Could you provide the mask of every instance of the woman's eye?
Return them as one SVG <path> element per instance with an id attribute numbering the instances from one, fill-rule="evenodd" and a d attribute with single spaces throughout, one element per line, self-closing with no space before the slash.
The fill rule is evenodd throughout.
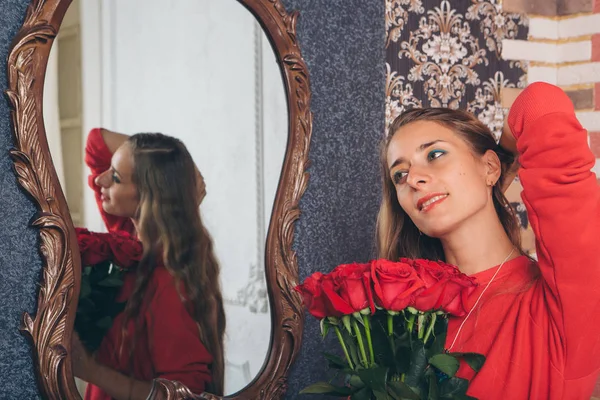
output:
<path id="1" fill-rule="evenodd" d="M 404 182 L 406 179 L 408 173 L 405 171 L 397 171 L 393 174 L 392 179 L 394 184 L 396 185 Z"/>
<path id="2" fill-rule="evenodd" d="M 430 162 L 431 161 L 440 157 L 445 154 L 446 154 L 446 151 L 440 150 L 433 150 L 429 152 L 427 158 Z"/>
<path id="3" fill-rule="evenodd" d="M 112 174 L 112 177 L 111 175 L 113 182 L 118 183 L 120 183 L 121 182 L 117 175 L 116 174 Z"/>

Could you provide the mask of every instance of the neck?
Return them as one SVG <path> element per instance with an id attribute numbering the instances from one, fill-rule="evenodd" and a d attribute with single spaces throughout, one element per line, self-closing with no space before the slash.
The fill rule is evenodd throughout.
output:
<path id="1" fill-rule="evenodd" d="M 480 216 L 475 215 L 451 233 L 441 238 L 442 245 L 447 262 L 457 266 L 461 272 L 470 275 L 483 271 L 496 266 L 509 259 L 520 256 L 517 249 L 508 257 L 514 247 L 497 216 L 494 210 L 492 217 Z"/>

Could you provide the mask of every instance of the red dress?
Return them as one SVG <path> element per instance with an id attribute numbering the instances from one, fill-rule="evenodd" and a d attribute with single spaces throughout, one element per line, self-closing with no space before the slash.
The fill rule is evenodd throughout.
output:
<path id="1" fill-rule="evenodd" d="M 154 270 L 147 292 L 151 294 L 147 303 L 142 305 L 139 321 L 142 325 L 136 338 L 133 354 L 130 359 L 132 345 L 131 338 L 135 331 L 134 321 L 130 322 L 127 327 L 128 333 L 126 342 L 122 343 L 121 329 L 123 317 L 122 313 L 115 318 L 113 325 L 104 338 L 96 354 L 97 361 L 137 380 L 150 381 L 155 378 L 162 378 L 178 381 L 184 384 L 194 393 L 202 393 L 211 379 L 210 365 L 213 359 L 201 341 L 197 324 L 188 312 L 178 293 L 174 280 L 166 268 L 159 266 Z M 91 171 L 89 183 L 95 193 L 99 209 L 109 231 L 125 231 L 132 235 L 136 232 L 130 219 L 109 215 L 103 211 L 100 198 L 100 190 L 94 183 L 94 178 L 109 168 L 112 155 L 106 146 L 99 129 L 92 129 L 87 140 L 85 160 Z M 135 281 L 135 272 L 127 274 L 117 301 L 126 301 L 131 295 Z M 108 400 L 112 398 L 101 389 L 88 383 L 85 396 L 85 400 Z"/>
<path id="2" fill-rule="evenodd" d="M 595 175 L 591 172 L 595 159 L 588 146 L 587 133 L 576 119 L 572 103 L 562 90 L 548 84 L 534 83 L 528 87 L 512 106 L 509 117 L 509 124 L 516 138 L 522 168 L 519 174 L 523 188 L 522 197 L 536 237 L 537 264 L 522 256 L 505 264 L 483 296 L 478 307 L 466 322 L 452 351 L 482 353 L 488 358 L 477 376 L 465 365 L 461 365 L 458 376 L 472 380 L 467 394 L 483 400 L 547 400 L 589 400 L 600 370 L 600 257 L 598 250 L 600 235 L 600 190 Z M 472 306 L 496 271 L 497 267 L 473 275 L 481 285 L 470 296 L 467 306 Z M 452 344 L 463 318 L 450 318 L 446 345 Z M 553 101 L 537 101 L 545 98 Z"/>

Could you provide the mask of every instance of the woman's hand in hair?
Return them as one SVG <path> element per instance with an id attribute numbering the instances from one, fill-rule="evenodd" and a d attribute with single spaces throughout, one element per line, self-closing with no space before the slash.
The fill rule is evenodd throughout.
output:
<path id="1" fill-rule="evenodd" d="M 517 174 L 520 167 L 518 160 L 518 153 L 516 145 L 516 140 L 508 124 L 507 119 L 508 113 L 507 111 L 505 118 L 502 132 L 499 143 L 500 147 L 501 147 L 514 155 L 515 160 L 511 166 L 505 171 L 503 184 L 502 191 L 505 192 L 514 180 Z"/>
<path id="2" fill-rule="evenodd" d="M 516 156 L 518 155 L 517 153 L 516 140 L 508 124 L 507 119 L 507 115 L 504 120 L 504 123 L 499 143 L 500 146 L 511 153 Z"/>
<path id="3" fill-rule="evenodd" d="M 114 154 L 116 151 L 129 137 L 128 135 L 110 131 L 106 129 L 102 128 L 101 133 L 102 137 L 110 152 Z"/>

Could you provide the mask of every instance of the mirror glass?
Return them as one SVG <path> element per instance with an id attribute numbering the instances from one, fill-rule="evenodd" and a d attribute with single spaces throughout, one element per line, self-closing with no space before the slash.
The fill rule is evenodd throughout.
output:
<path id="1" fill-rule="evenodd" d="M 43 107 L 46 132 L 53 159 L 75 226 L 87 228 L 91 231 L 106 232 L 92 190 L 88 185 L 89 168 L 84 164 L 84 149 L 89 130 L 99 127 L 129 135 L 141 132 L 159 132 L 182 139 L 205 179 L 207 194 L 200 207 L 203 221 L 213 239 L 216 255 L 221 267 L 221 283 L 227 323 L 225 338 L 225 395 L 242 390 L 260 371 L 266 356 L 270 340 L 270 311 L 265 280 L 265 242 L 287 143 L 288 121 L 285 89 L 275 55 L 267 38 L 253 15 L 236 0 L 74 0 L 67 13 L 52 48 L 46 75 Z M 82 391 L 86 383 L 78 381 L 78 385 Z"/>

